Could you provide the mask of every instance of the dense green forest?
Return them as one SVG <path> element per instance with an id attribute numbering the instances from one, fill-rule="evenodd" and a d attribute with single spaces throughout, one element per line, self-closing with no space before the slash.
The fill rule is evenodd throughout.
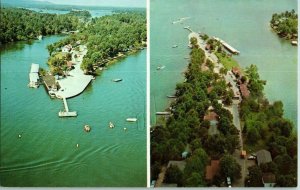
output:
<path id="1" fill-rule="evenodd" d="M 0 28 L 0 42 L 5 43 L 24 40 L 35 39 L 40 35 L 58 34 L 63 31 L 76 30 L 80 23 L 79 18 L 71 14 L 61 15 L 42 13 L 37 13 L 37 12 L 25 9 L 11 8 L 2 8 L 0 13 L 1 17 Z"/>
<path id="2" fill-rule="evenodd" d="M 297 39 L 298 29 L 298 16 L 295 12 L 295 10 L 291 10 L 293 11 L 286 11 L 278 14 L 278 13 L 273 14 L 270 23 L 271 23 L 271 27 L 276 31 L 278 35 L 287 39 Z"/>
<path id="3" fill-rule="evenodd" d="M 244 123 L 243 134 L 245 147 L 249 150 L 255 151 L 263 148 L 271 152 L 273 160 L 272 162 L 258 166 L 249 167 L 249 175 L 245 182 L 246 186 L 263 186 L 261 181 L 262 173 L 266 173 L 270 172 L 275 174 L 276 178 L 276 186 L 283 187 L 295 187 L 297 183 L 297 136 L 292 122 L 287 119 L 283 118 L 283 103 L 280 101 L 276 101 L 270 104 L 266 98 L 264 98 L 263 89 L 264 82 L 260 78 L 256 66 L 252 65 L 246 69 L 246 75 L 249 81 L 249 89 L 252 95 L 248 99 L 244 99 L 241 104 L 240 112 L 241 118 Z M 252 183 L 247 183 L 248 179 Z"/>
<path id="4" fill-rule="evenodd" d="M 137 50 L 143 47 L 147 38 L 146 25 L 146 16 L 144 12 L 124 12 L 122 13 L 114 14 L 109 16 L 105 16 L 98 18 L 93 18 L 79 33 L 71 35 L 64 39 L 48 46 L 48 48 L 50 55 L 54 54 L 61 51 L 61 47 L 67 44 L 71 44 L 73 47 L 76 46 L 76 42 L 79 41 L 83 44 L 87 44 L 88 51 L 83 60 L 81 67 L 84 70 L 93 72 L 93 66 L 96 65 L 100 66 L 105 64 L 114 58 L 123 55 L 127 52 Z"/>
<path id="5" fill-rule="evenodd" d="M 238 168 L 237 164 L 230 154 L 240 146 L 237 129 L 233 126 L 231 113 L 227 110 L 223 108 L 221 104 L 216 100 L 225 100 L 228 95 L 232 93 L 229 89 L 225 82 L 218 74 L 214 74 L 211 67 L 208 71 L 201 71 L 201 64 L 208 64 L 203 50 L 197 47 L 197 39 L 191 39 L 193 48 L 190 54 L 191 60 L 189 64 L 188 69 L 185 74 L 186 82 L 177 84 L 176 91 L 176 101 L 171 104 L 172 111 L 172 115 L 167 121 L 165 126 L 160 125 L 153 128 L 151 134 L 151 178 L 156 179 L 162 165 L 167 164 L 169 160 L 181 160 L 181 153 L 189 147 L 191 156 L 186 161 L 186 166 L 183 174 L 176 170 L 181 178 L 176 178 L 180 183 L 177 184 L 180 186 L 190 186 L 194 187 L 207 185 L 205 179 L 205 168 L 208 163 L 209 158 L 220 159 L 225 163 L 230 162 L 232 166 Z M 204 120 L 204 116 L 208 111 L 209 106 L 212 106 L 219 117 L 219 121 L 218 128 L 221 133 L 210 135 L 208 134 L 209 122 Z M 219 175 L 217 180 L 219 184 L 227 176 L 231 176 L 233 180 L 239 178 L 240 174 L 238 170 L 229 175 L 226 168 L 227 164 L 222 165 L 224 172 Z M 210 92 L 206 89 L 213 87 Z M 229 100 L 228 104 L 232 104 Z M 170 181 L 176 183 L 176 181 Z"/>

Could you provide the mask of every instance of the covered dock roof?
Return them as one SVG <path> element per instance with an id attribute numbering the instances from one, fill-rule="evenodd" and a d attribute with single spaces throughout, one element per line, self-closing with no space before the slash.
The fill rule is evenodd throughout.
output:
<path id="1" fill-rule="evenodd" d="M 39 71 L 39 64 L 32 63 L 31 66 L 30 74 L 31 73 L 38 73 Z"/>
<path id="2" fill-rule="evenodd" d="M 29 73 L 30 82 L 36 82 L 34 83 L 38 82 L 39 78 L 38 74 L 36 73 Z"/>

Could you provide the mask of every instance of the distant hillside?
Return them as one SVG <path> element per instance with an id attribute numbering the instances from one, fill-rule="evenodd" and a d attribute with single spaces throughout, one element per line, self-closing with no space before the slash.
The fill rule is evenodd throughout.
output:
<path id="1" fill-rule="evenodd" d="M 114 10 L 112 11 L 117 12 L 122 11 L 120 12 L 127 11 L 143 11 L 147 10 L 144 8 L 140 8 L 122 7 L 113 7 L 93 6 L 87 6 L 73 5 L 69 5 L 57 4 L 45 1 L 27 0 L 1 0 L 1 7 L 16 7 L 31 8 L 50 9 L 67 11 L 71 11 L 72 9 L 87 10 Z"/>
<path id="2" fill-rule="evenodd" d="M 20 6 L 24 7 L 35 6 L 41 6 L 54 5 L 53 3 L 46 1 L 42 1 L 26 0 L 1 0 L 1 7 L 10 6 L 15 6 L 13 7 L 18 6 L 16 7 Z"/>

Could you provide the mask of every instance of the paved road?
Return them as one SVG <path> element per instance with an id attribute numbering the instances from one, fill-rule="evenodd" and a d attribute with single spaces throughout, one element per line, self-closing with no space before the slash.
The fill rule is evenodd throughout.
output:
<path id="1" fill-rule="evenodd" d="M 238 106 L 238 101 L 233 103 L 231 110 L 230 110 L 233 116 L 233 123 L 234 125 L 239 131 L 240 146 L 240 150 L 236 150 L 234 154 L 233 155 L 237 161 L 241 166 L 241 179 L 240 179 L 233 184 L 233 186 L 238 187 L 244 187 L 244 181 L 247 174 L 247 165 L 246 167 L 247 158 L 245 159 L 240 158 L 240 154 L 243 149 L 242 131 L 241 129 L 239 113 Z"/>
<path id="2" fill-rule="evenodd" d="M 161 172 L 158 176 L 158 178 L 155 184 L 155 187 L 161 187 L 162 184 L 164 180 L 165 175 L 167 168 L 166 166 L 163 166 L 161 170 Z"/>

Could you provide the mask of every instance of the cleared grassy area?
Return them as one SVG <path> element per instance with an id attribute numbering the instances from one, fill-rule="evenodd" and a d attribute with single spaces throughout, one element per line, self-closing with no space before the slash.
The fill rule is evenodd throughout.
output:
<path id="1" fill-rule="evenodd" d="M 233 59 L 233 58 L 226 55 L 225 54 L 225 58 L 222 54 L 222 53 L 215 52 L 215 53 L 219 60 L 224 66 L 226 69 L 230 70 L 234 67 L 240 67 L 237 61 Z"/>

